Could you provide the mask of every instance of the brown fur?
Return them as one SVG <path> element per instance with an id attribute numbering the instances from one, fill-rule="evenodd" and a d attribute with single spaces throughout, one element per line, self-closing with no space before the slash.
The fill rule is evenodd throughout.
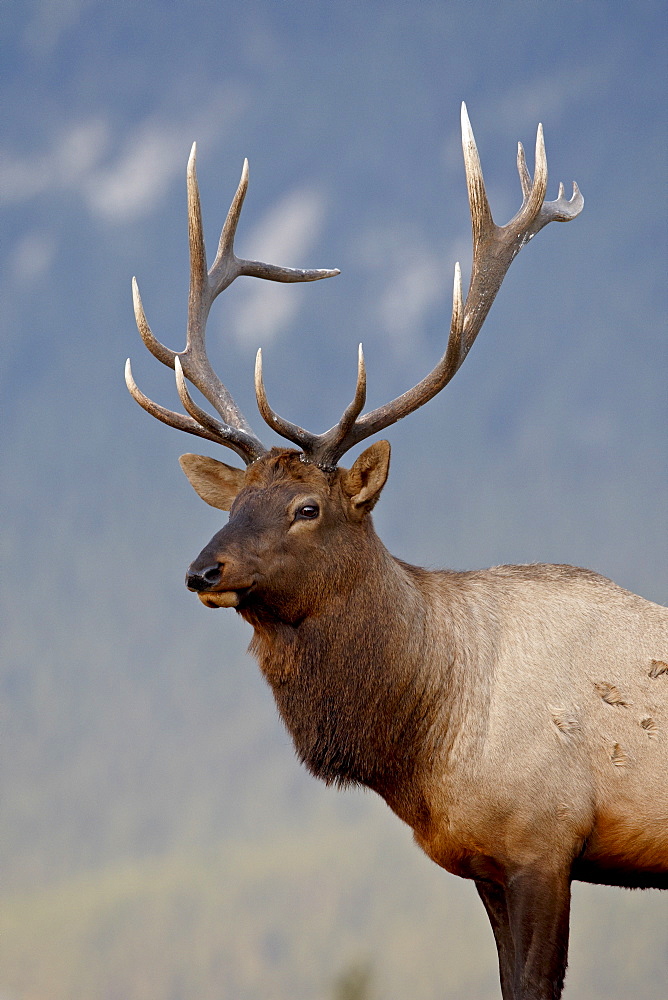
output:
<path id="1" fill-rule="evenodd" d="M 497 938 L 504 999 L 559 997 L 566 963 L 570 878 L 621 885 L 668 887 L 668 685 L 668 612 L 587 570 L 555 565 L 503 566 L 476 572 L 429 572 L 392 558 L 375 533 L 369 513 L 386 479 L 390 446 L 378 441 L 348 470 L 322 471 L 292 451 L 275 449 L 243 472 L 221 469 L 221 507 L 237 482 L 229 520 L 190 567 L 190 583 L 205 603 L 223 604 L 234 594 L 237 610 L 255 629 L 251 645 L 301 759 L 312 773 L 329 783 L 358 783 L 376 790 L 414 831 L 416 841 L 433 860 L 455 874 L 475 880 Z M 205 459 L 206 469 L 190 461 L 191 482 L 210 503 L 218 463 Z M 210 567 L 219 567 L 216 582 L 197 583 Z"/>

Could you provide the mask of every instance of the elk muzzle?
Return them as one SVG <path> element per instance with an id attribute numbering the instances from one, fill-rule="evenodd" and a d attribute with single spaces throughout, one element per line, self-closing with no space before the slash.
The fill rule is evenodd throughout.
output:
<path id="1" fill-rule="evenodd" d="M 194 563 L 188 569 L 186 575 L 186 585 L 188 589 L 197 592 L 206 591 L 220 584 L 222 577 L 222 564 L 218 562 L 202 569 L 196 568 Z"/>
<path id="2" fill-rule="evenodd" d="M 185 582 L 188 589 L 196 593 L 202 603 L 208 607 L 237 607 L 241 598 L 240 592 L 246 591 L 248 587 L 230 588 L 224 579 L 225 571 L 225 563 L 215 561 L 201 566 L 201 556 L 187 569 Z"/>
<path id="3" fill-rule="evenodd" d="M 208 607 L 235 607 L 239 604 L 240 596 L 238 591 L 224 588 L 223 579 L 224 563 L 217 562 L 204 566 L 198 566 L 198 559 L 187 569 L 185 581 L 188 589 L 196 593 L 202 603 Z M 221 587 L 222 584 L 224 589 L 215 589 Z"/>

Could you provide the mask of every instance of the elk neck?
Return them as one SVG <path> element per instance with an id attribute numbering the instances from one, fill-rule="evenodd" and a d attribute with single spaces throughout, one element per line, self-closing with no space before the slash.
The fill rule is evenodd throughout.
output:
<path id="1" fill-rule="evenodd" d="M 359 783 L 379 792 L 400 815 L 403 810 L 398 798 L 408 797 L 419 775 L 424 775 L 448 738 L 446 693 L 454 655 L 443 657 L 443 619 L 437 637 L 429 594 L 433 574 L 404 563 L 391 556 L 373 530 L 370 516 L 365 522 L 364 552 L 356 554 L 354 576 L 347 566 L 345 590 L 332 593 L 324 608 L 291 626 L 257 610 L 241 612 L 256 630 L 250 648 L 272 688 L 281 716 L 293 738 L 298 755 L 313 774 L 329 783 Z M 441 654 L 437 658 L 434 651 L 440 644 Z"/>

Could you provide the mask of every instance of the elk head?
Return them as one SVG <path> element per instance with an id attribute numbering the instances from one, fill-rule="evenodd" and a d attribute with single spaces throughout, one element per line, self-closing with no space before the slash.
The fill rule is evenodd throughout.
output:
<path id="1" fill-rule="evenodd" d="M 230 521 L 207 545 L 187 571 L 186 583 L 208 607 L 232 607 L 249 612 L 260 606 L 277 619 L 293 624 L 309 614 L 317 614 L 333 594 L 341 601 L 357 583 L 359 554 L 373 545 L 368 514 L 378 498 L 389 470 L 389 443 L 377 441 L 360 456 L 350 470 L 339 468 L 327 471 L 311 463 L 305 463 L 298 451 L 275 449 L 243 471 L 197 455 L 182 455 L 181 465 L 196 491 L 210 504 L 230 511 Z"/>
<path id="2" fill-rule="evenodd" d="M 584 201 L 575 183 L 571 199 L 565 198 L 562 184 L 556 201 L 546 203 L 547 166 L 541 125 L 537 129 L 534 178 L 529 175 L 521 143 L 516 161 L 524 200 L 518 212 L 506 226 L 495 225 L 487 199 L 478 153 L 466 110 L 462 104 L 462 140 L 473 235 L 473 265 L 467 297 L 463 302 L 459 263 L 455 268 L 452 315 L 447 349 L 433 370 L 420 383 L 390 402 L 362 415 L 366 397 L 366 373 L 360 344 L 355 395 L 335 427 L 316 435 L 279 416 L 269 405 L 263 383 L 261 350 L 257 354 L 255 377 L 257 403 L 265 423 L 299 449 L 265 449 L 210 366 L 205 347 L 205 325 L 213 301 L 239 274 L 285 282 L 314 280 L 339 274 L 338 270 L 299 270 L 235 257 L 234 238 L 248 182 L 247 162 L 227 217 L 213 266 L 207 270 L 193 145 L 187 172 L 189 235 L 191 268 L 186 349 L 176 353 L 158 342 L 148 326 L 136 283 L 133 279 L 135 315 L 141 338 L 156 359 L 175 370 L 177 389 L 186 414 L 170 411 L 148 399 L 135 384 L 128 359 L 125 378 L 130 392 L 143 408 L 161 421 L 232 449 L 246 462 L 246 471 L 199 455 L 183 455 L 181 465 L 194 488 L 208 504 L 230 512 L 229 522 L 209 543 L 187 571 L 187 585 L 209 607 L 260 608 L 282 620 L 293 622 L 316 608 L 325 593 L 342 595 L 362 554 L 373 559 L 373 531 L 369 515 L 387 478 L 390 446 L 383 440 L 366 449 L 349 470 L 337 466 L 341 457 L 355 445 L 417 409 L 442 390 L 463 364 L 515 255 L 538 231 L 551 221 L 568 221 L 580 214 Z M 214 418 L 191 398 L 186 379 L 199 389 L 221 418 Z"/>

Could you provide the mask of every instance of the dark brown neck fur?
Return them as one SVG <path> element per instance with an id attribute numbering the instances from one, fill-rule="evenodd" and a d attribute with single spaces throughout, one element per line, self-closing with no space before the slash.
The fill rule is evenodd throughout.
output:
<path id="1" fill-rule="evenodd" d="M 409 795 L 413 776 L 434 750 L 437 730 L 443 736 L 443 726 L 435 726 L 443 704 L 443 686 L 428 668 L 425 602 L 413 576 L 422 573 L 393 559 L 378 540 L 368 518 L 365 559 L 355 558 L 359 578 L 321 613 L 290 626 L 270 617 L 266 609 L 244 610 L 242 615 L 256 628 L 251 648 L 273 689 L 279 711 L 294 740 L 297 753 L 312 773 L 328 783 L 358 783 L 374 789 L 389 801 Z"/>

